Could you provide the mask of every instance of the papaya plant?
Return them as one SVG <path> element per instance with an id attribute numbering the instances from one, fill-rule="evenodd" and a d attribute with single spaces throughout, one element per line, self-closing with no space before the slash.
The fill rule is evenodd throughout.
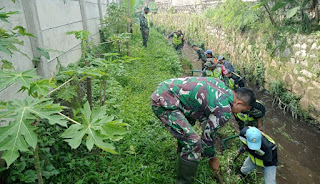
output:
<path id="1" fill-rule="evenodd" d="M 6 60 L 1 60 L 2 64 L 0 72 L 0 91 L 5 90 L 8 86 L 17 84 L 21 86 L 19 92 L 27 91 L 26 97 L 19 100 L 17 99 L 0 103 L 0 121 L 4 122 L 5 126 L 0 127 L 0 151 L 4 151 L 2 157 L 5 161 L 8 169 L 23 153 L 32 153 L 35 161 L 34 163 L 36 172 L 30 170 L 23 173 L 30 174 L 31 177 L 21 178 L 21 181 L 35 182 L 35 176 L 31 173 L 36 173 L 37 177 L 38 183 L 43 183 L 42 172 L 39 150 L 39 142 L 42 137 L 37 133 L 38 127 L 43 124 L 47 124 L 62 127 L 68 127 L 68 120 L 78 126 L 70 126 L 63 135 L 67 142 L 72 142 L 72 137 L 67 133 L 77 129 L 80 133 L 86 128 L 91 128 L 86 130 L 87 136 L 77 138 L 77 143 L 83 139 L 86 140 L 89 152 L 95 145 L 110 153 L 115 153 L 114 146 L 110 143 L 106 143 L 105 140 L 116 141 L 122 138 L 123 134 L 127 133 L 127 125 L 120 120 L 116 120 L 111 116 L 106 116 L 106 107 L 102 108 L 98 111 L 91 111 L 89 102 L 85 103 L 85 108 L 79 110 L 79 116 L 87 118 L 81 124 L 74 120 L 63 114 L 64 107 L 57 103 L 49 96 L 53 93 L 61 89 L 75 78 L 75 75 L 70 75 L 69 80 L 57 87 L 54 78 L 39 80 L 40 76 L 36 75 L 36 69 L 32 69 L 24 71 L 15 71 L 11 62 Z M 34 36 L 29 33 L 22 26 L 18 26 L 12 30 L 7 30 L 0 28 L 0 51 L 10 56 L 17 52 L 23 53 L 15 46 L 24 44 L 19 39 L 20 36 Z M 97 76 L 101 76 L 106 74 L 89 65 L 84 68 L 80 68 L 78 72 L 69 72 L 73 74 L 78 73 L 77 77 Z M 84 41 L 82 43 L 85 48 L 83 50 L 85 58 L 87 58 L 87 42 L 88 32 L 84 32 L 73 33 Z M 7 22 L 10 15 L 16 14 L 19 12 L 0 12 L 0 20 Z M 37 48 L 39 53 L 46 58 L 49 58 L 48 50 Z M 76 94 L 72 93 L 68 97 L 73 96 Z M 75 118 L 78 118 L 77 113 Z"/>

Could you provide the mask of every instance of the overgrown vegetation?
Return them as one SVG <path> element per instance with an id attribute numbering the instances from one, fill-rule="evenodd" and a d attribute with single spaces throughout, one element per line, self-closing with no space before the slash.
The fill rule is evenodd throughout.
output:
<path id="1" fill-rule="evenodd" d="M 262 31 L 273 31 L 303 33 L 309 33 L 318 29 L 319 14 L 318 9 L 319 2 L 317 0 L 311 2 L 306 0 L 298 1 L 291 0 L 287 1 L 281 1 L 271 0 L 261 1 L 257 3 L 248 2 L 244 2 L 240 0 L 228 0 L 222 4 L 219 8 L 208 9 L 205 14 L 208 17 L 215 23 L 229 29 L 236 29 L 244 31 L 249 29 L 255 31 L 259 30 Z"/>
<path id="2" fill-rule="evenodd" d="M 293 118 L 301 117 L 302 119 L 307 120 L 308 120 L 309 117 L 308 112 L 307 113 L 304 109 L 303 111 L 299 102 L 299 101 L 301 97 L 300 97 L 296 95 L 291 92 L 288 92 L 284 87 L 284 86 L 283 82 L 277 81 L 273 81 L 275 82 L 270 83 L 269 91 L 274 97 L 273 104 L 278 104 L 279 107 L 283 109 L 284 112 L 290 112 Z"/>

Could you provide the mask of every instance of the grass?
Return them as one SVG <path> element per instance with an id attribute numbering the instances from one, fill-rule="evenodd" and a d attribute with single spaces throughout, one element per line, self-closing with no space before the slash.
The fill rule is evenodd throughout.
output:
<path id="1" fill-rule="evenodd" d="M 176 150 L 176 141 L 157 118 L 151 110 L 151 95 L 159 83 L 166 79 L 181 76 L 182 72 L 182 67 L 179 61 L 180 57 L 170 44 L 165 40 L 163 35 L 151 29 L 147 48 L 142 47 L 142 39 L 138 27 L 134 27 L 134 32 L 133 37 L 130 42 L 130 52 L 132 57 L 139 58 L 138 60 L 124 64 L 125 75 L 116 76 L 111 80 L 117 80 L 107 82 L 113 91 L 108 91 L 108 98 L 106 102 L 108 106 L 108 113 L 114 114 L 117 119 L 121 119 L 130 125 L 130 133 L 126 134 L 123 139 L 115 143 L 118 154 L 112 155 L 95 148 L 89 153 L 85 147 L 84 141 L 79 148 L 75 150 L 71 150 L 69 146 L 59 138 L 59 130 L 52 128 L 45 129 L 51 136 L 55 136 L 55 142 L 43 159 L 50 162 L 53 168 L 57 169 L 59 173 L 51 177 L 45 178 L 45 183 L 68 183 L 72 182 L 77 184 L 92 183 L 106 184 L 143 183 L 174 183 L 176 178 L 178 157 Z M 232 163 L 232 159 L 236 156 L 240 141 L 236 139 L 229 142 L 230 149 L 218 153 L 220 160 L 220 173 L 226 183 L 238 183 L 236 175 L 245 157 L 244 155 L 240 157 L 236 163 Z M 217 181 L 208 165 L 208 160 L 203 158 L 200 163 L 199 168 L 195 179 L 198 184 L 207 183 L 215 184 Z M 224 138 L 236 134 L 230 123 L 221 129 L 217 137 Z M 258 177 L 256 172 L 252 172 L 249 177 L 250 183 L 261 183 L 261 179 Z M 11 171 L 18 171 L 27 170 L 29 167 L 18 165 L 19 162 L 11 167 Z M 9 174 L 8 183 L 20 183 L 17 178 L 14 180 L 15 175 Z M 183 64 L 187 65 L 189 61 L 184 60 Z M 32 163 L 32 158 L 28 158 L 31 165 Z M 201 131 L 198 125 L 197 131 Z M 96 85 L 95 90 L 99 90 Z M 230 164 L 235 167 L 230 168 Z"/>

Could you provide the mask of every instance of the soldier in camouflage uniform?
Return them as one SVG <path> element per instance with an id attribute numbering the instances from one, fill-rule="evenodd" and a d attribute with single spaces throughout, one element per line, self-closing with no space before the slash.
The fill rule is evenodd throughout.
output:
<path id="1" fill-rule="evenodd" d="M 261 130 L 263 129 L 263 124 L 265 117 L 265 112 L 266 112 L 264 104 L 261 101 L 257 100 L 256 101 L 253 106 L 253 108 L 248 111 L 244 112 L 236 113 L 234 114 L 235 118 L 238 123 L 239 127 L 239 131 L 240 130 L 245 126 L 254 126 Z"/>
<path id="2" fill-rule="evenodd" d="M 215 157 L 214 140 L 214 135 L 219 127 L 224 126 L 227 121 L 231 118 L 232 113 L 237 113 L 249 110 L 255 101 L 255 96 L 253 92 L 246 88 L 239 88 L 233 92 L 222 82 L 214 78 L 196 77 L 188 77 L 184 78 L 170 79 L 160 83 L 157 89 L 152 95 L 152 109 L 157 117 L 158 117 L 173 136 L 182 146 L 182 150 L 180 154 L 178 176 L 176 183 L 192 183 L 194 175 L 196 173 L 201 156 L 210 157 L 209 164 L 213 171 L 217 172 L 219 165 L 219 159 Z M 192 125 L 196 119 L 202 122 L 206 122 L 203 132 L 200 138 L 193 128 Z"/>
<path id="3" fill-rule="evenodd" d="M 202 64 L 202 68 L 203 68 L 205 63 L 206 63 L 207 59 L 205 54 L 204 53 L 203 49 L 200 48 L 195 45 L 192 45 L 192 49 L 196 52 L 198 57 L 195 61 L 200 60 Z"/>
<path id="4" fill-rule="evenodd" d="M 149 34 L 150 22 L 147 16 L 148 12 L 149 14 L 149 9 L 150 8 L 146 7 L 144 8 L 144 12 L 141 13 L 140 18 L 140 30 L 142 35 L 143 41 L 143 46 L 147 47 L 147 43 Z"/>

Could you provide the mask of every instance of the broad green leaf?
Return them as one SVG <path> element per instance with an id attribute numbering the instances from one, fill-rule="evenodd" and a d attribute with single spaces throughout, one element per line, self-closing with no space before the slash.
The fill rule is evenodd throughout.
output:
<path id="1" fill-rule="evenodd" d="M 11 120 L 12 119 L 8 126 L 0 127 L 0 151 L 5 151 L 2 158 L 6 160 L 7 166 L 8 168 L 19 156 L 19 151 L 24 152 L 28 151 L 28 145 L 34 149 L 35 149 L 37 142 L 37 136 L 34 131 L 35 131 L 36 127 L 32 125 L 35 120 L 41 118 L 48 119 L 50 124 L 58 124 L 66 127 L 66 120 L 62 116 L 54 115 L 62 111 L 62 107 L 58 105 L 53 103 L 50 99 L 31 99 L 30 97 L 26 97 L 23 101 L 15 100 L 7 104 L 7 108 L 3 111 L 11 114 L 6 116 Z"/>
<path id="2" fill-rule="evenodd" d="M 109 139 L 114 140 L 112 141 L 117 141 L 123 138 L 123 134 L 124 136 L 127 132 L 128 134 L 127 126 L 128 128 L 128 124 L 124 123 L 121 122 L 123 121 L 110 121 L 112 122 L 105 123 L 102 128 L 106 135 L 108 135 Z"/>
<path id="3" fill-rule="evenodd" d="M 36 48 L 39 54 L 49 60 L 50 58 L 49 52 L 44 49 L 38 47 Z"/>
<path id="4" fill-rule="evenodd" d="M 42 80 L 38 80 L 34 82 L 31 83 L 30 88 L 30 92 L 28 93 L 32 94 L 32 96 L 36 97 L 43 96 L 47 95 L 50 90 L 51 89 L 56 87 L 54 83 L 55 82 L 50 79 L 44 79 Z"/>
<path id="5" fill-rule="evenodd" d="M 1 60 L 2 64 L 1 69 L 8 69 L 9 70 L 14 69 L 13 64 L 10 62 L 6 60 Z"/>
<path id="6" fill-rule="evenodd" d="M 49 60 L 50 58 L 50 54 L 48 53 L 52 52 L 59 53 L 63 53 L 63 52 L 58 50 L 52 49 L 45 49 L 37 47 L 38 48 L 36 48 L 39 54 Z M 35 57 L 34 60 L 36 61 L 40 61 L 42 60 L 38 57 Z"/>
<path id="7" fill-rule="evenodd" d="M 24 43 L 25 42 L 21 41 L 15 37 L 11 35 L 10 35 L 7 37 L 1 38 L 0 36 L 0 51 L 5 53 L 9 55 L 12 55 L 13 51 L 17 51 L 18 53 L 19 49 L 15 46 L 15 44 L 18 45 L 23 45 Z"/>
<path id="8" fill-rule="evenodd" d="M 17 11 L 12 12 L 12 11 L 8 12 L 0 12 L 0 20 L 1 20 L 8 23 L 10 22 L 6 19 L 10 17 L 10 15 L 17 14 L 21 13 Z M 0 9 L 1 11 L 3 8 Z"/>
<path id="9" fill-rule="evenodd" d="M 117 154 L 114 147 L 111 143 L 106 142 L 107 139 L 111 139 L 108 137 L 112 137 L 112 135 L 107 135 L 105 131 L 102 130 L 104 126 L 114 119 L 112 116 L 106 116 L 106 105 L 98 109 L 95 109 L 91 112 L 90 108 L 88 101 L 80 111 L 82 123 L 81 125 L 75 124 L 69 127 L 61 136 L 66 139 L 65 141 L 74 149 L 79 147 L 83 139 L 85 139 L 87 148 L 90 152 L 95 145 L 104 150 L 113 154 Z"/>
<path id="10" fill-rule="evenodd" d="M 0 71 L 0 90 L 1 90 L 9 86 L 10 85 L 15 83 L 18 82 L 23 86 L 27 87 L 25 88 L 30 88 L 30 84 L 35 80 L 41 78 L 35 73 L 36 69 L 31 69 L 26 71 L 21 72 L 11 71 Z"/>
<path id="11" fill-rule="evenodd" d="M 39 80 L 35 81 L 30 84 L 30 88 L 28 88 L 24 86 L 23 85 L 19 91 L 23 92 L 27 90 L 29 95 L 36 98 L 38 97 L 42 97 L 46 95 L 47 95 L 51 88 L 55 88 L 56 87 L 54 83 L 55 82 L 50 79 L 42 79 L 44 80 Z"/>
<path id="12" fill-rule="evenodd" d="M 296 6 L 298 7 L 295 7 L 287 11 L 287 15 L 286 18 L 288 19 L 294 16 L 300 8 L 300 6 Z"/>
<path id="13" fill-rule="evenodd" d="M 57 97 L 66 101 L 71 102 L 72 99 L 77 96 L 77 94 L 76 87 L 74 86 L 68 86 L 67 88 L 63 88 L 58 92 Z"/>

